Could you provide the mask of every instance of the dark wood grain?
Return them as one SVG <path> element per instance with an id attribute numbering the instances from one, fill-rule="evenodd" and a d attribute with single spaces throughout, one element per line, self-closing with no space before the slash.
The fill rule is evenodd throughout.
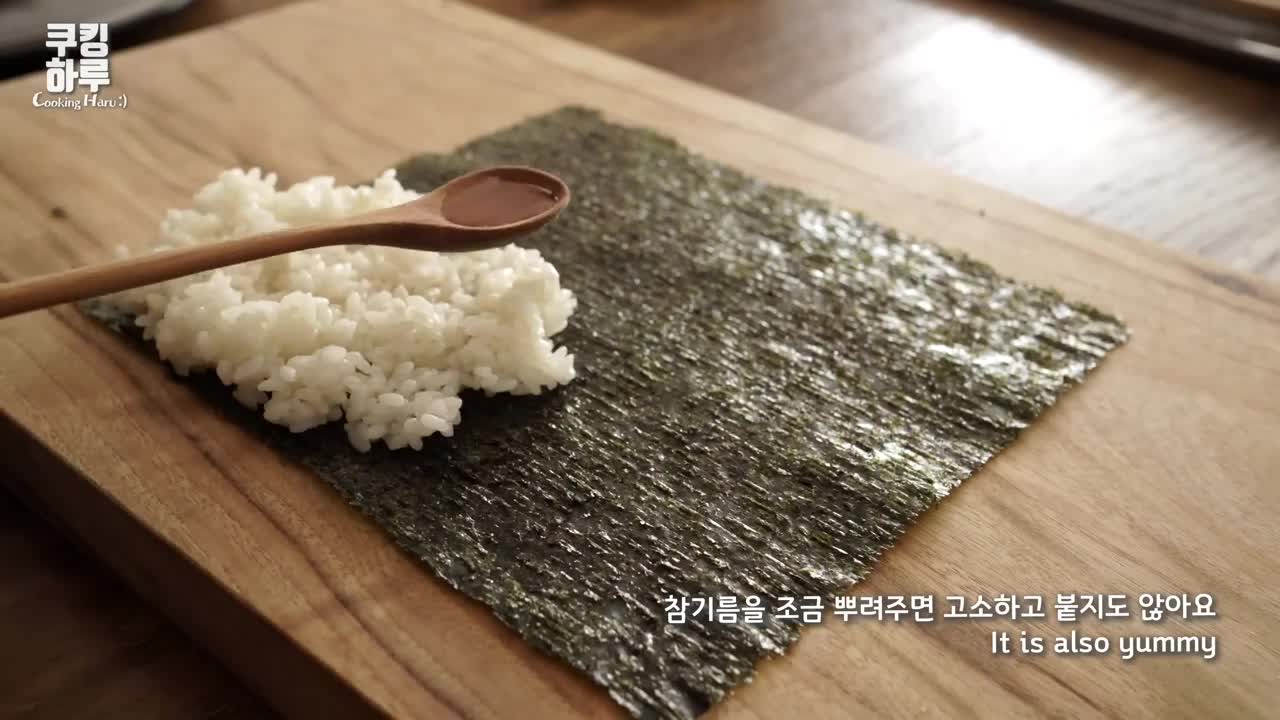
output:
<path id="1" fill-rule="evenodd" d="M 1280 278 L 1280 87 L 1008 4 L 952 0 L 700 0 L 692 2 L 485 0 L 483 6 L 748 98 L 907 152 L 934 164 L 1082 217 L 1204 255 L 1233 267 Z M 269 717 L 267 707 L 121 584 L 5 495 L 0 497 L 0 623 L 0 717 L 31 718 L 115 717 L 230 718 Z M 189 10 L 139 28 L 138 43 L 161 38 L 288 2 L 283 0 L 202 0 Z M 5 472 L 30 471 L 9 465 Z"/>
<path id="2" fill-rule="evenodd" d="M 275 718 L 275 714 L 219 664 L 88 555 L 7 493 L 0 495 L 0 636 L 4 649 L 0 657 L 0 718 L 101 719 L 131 720 L 135 718 L 245 720 Z M 32 465 L 7 462 L 0 467 L 4 472 L 32 472 Z M 6 458 L 19 456 L 7 447 Z"/>

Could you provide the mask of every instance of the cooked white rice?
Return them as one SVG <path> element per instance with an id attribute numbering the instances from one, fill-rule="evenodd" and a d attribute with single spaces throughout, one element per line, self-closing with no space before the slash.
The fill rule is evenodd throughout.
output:
<path id="1" fill-rule="evenodd" d="M 560 287 L 557 270 L 536 251 L 511 245 L 499 249 L 452 255 L 380 247 L 348 246 L 301 252 L 188 277 L 115 295 L 110 300 L 133 313 L 160 353 L 181 374 L 213 368 L 244 405 L 262 409 L 265 419 L 299 432 L 342 419 L 352 446 L 364 452 L 379 440 L 392 449 L 423 447 L 423 439 L 437 432 L 448 437 L 461 419 L 461 390 L 468 387 L 489 393 L 536 394 L 574 379 L 574 357 L 549 339 L 565 328 L 576 302 L 571 292 Z M 332 178 L 318 177 L 277 192 L 275 174 L 229 170 L 196 194 L 193 209 L 169 211 L 161 224 L 162 244 L 155 249 L 223 241 L 256 233 L 343 217 L 407 202 L 419 194 L 403 187 L 389 170 L 368 187 L 336 186 Z"/>

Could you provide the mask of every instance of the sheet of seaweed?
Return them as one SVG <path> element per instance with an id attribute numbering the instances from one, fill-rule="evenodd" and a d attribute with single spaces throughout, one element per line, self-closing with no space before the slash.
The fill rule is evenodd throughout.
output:
<path id="1" fill-rule="evenodd" d="M 803 626 L 775 618 L 772 599 L 762 623 L 666 622 L 665 597 L 838 595 L 860 579 L 915 518 L 979 468 L 1128 336 L 1122 322 L 1093 308 L 1001 276 L 986 265 L 688 152 L 655 132 L 608 123 L 595 111 L 570 106 L 477 140 L 450 154 L 417 156 L 398 166 L 403 183 L 425 191 L 464 171 L 488 164 L 529 164 L 559 173 L 572 187 L 575 201 L 560 219 L 525 242 L 553 260 L 580 304 L 559 340 L 575 354 L 579 376 L 567 386 L 538 397 L 466 396 L 457 436 L 433 439 L 423 451 L 356 453 L 335 425 L 294 436 L 227 401 L 231 393 L 207 378 L 195 384 L 284 455 L 314 471 L 449 584 L 483 603 L 526 640 L 588 674 L 636 717 L 693 718 L 753 675 L 757 660 L 792 646 Z M 90 314 L 128 328 L 99 303 Z"/>

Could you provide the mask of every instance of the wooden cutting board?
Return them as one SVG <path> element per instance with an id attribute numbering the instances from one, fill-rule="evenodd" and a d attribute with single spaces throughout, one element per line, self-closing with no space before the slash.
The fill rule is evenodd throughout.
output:
<path id="1" fill-rule="evenodd" d="M 611 119 L 655 127 L 718 159 L 829 198 L 892 225 L 971 253 L 1013 276 L 1051 286 L 1127 318 L 1135 337 L 1014 444 L 912 529 L 857 593 L 952 595 L 1126 593 L 1168 592 L 1215 595 L 1218 620 L 1059 624 L 1055 621 L 828 622 L 808 629 L 790 656 L 765 663 L 757 681 L 711 712 L 715 717 L 854 716 L 1265 717 L 1280 699 L 1280 529 L 1280 290 L 947 176 L 879 148 L 451 2 L 334 0 L 299 4 L 113 57 L 114 93 L 128 94 L 128 109 L 54 110 L 31 107 L 43 76 L 0 84 L 0 273 L 6 281 L 106 258 L 115 244 L 147 245 L 164 208 L 185 206 L 191 193 L 228 166 L 265 166 L 289 181 L 323 173 L 354 182 L 414 152 L 439 150 L 570 102 L 603 108 Z M 577 673 L 533 650 L 478 605 L 445 588 L 327 488 L 212 413 L 158 364 L 67 307 L 0 321 L 0 426 L 7 483 L 73 533 L 285 712 L 302 717 L 596 717 L 621 715 L 606 695 Z M 1097 635 L 1216 635 L 1217 659 L 993 656 L 992 630 L 1054 637 L 1074 630 Z"/>

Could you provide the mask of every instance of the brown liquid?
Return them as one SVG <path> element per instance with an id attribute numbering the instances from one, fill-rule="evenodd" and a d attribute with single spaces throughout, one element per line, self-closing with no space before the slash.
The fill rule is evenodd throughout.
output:
<path id="1" fill-rule="evenodd" d="M 554 192 L 542 187 L 518 181 L 494 177 L 488 177 L 482 180 L 450 192 L 444 199 L 441 211 L 446 220 L 457 225 L 473 227 L 495 227 L 515 223 L 542 214 L 556 205 L 558 198 Z"/>

